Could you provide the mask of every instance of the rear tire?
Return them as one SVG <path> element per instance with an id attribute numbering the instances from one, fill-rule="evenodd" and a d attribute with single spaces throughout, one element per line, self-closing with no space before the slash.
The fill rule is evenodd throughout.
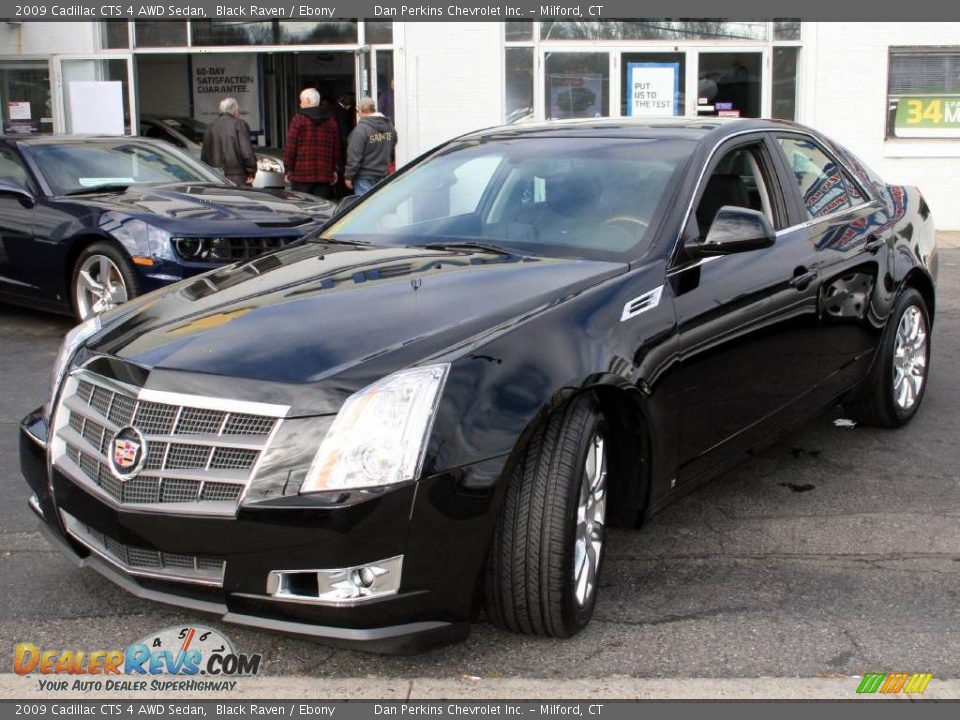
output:
<path id="1" fill-rule="evenodd" d="M 586 626 L 593 614 L 601 568 L 608 480 L 609 449 L 606 444 L 604 423 L 593 399 L 583 395 L 549 418 L 532 439 L 510 477 L 502 510 L 498 516 L 483 589 L 488 617 L 496 626 L 515 632 L 556 637 L 570 637 Z"/>
<path id="2" fill-rule="evenodd" d="M 848 413 L 860 423 L 889 428 L 898 428 L 910 421 L 919 409 L 926 389 L 930 357 L 930 327 L 929 316 L 925 301 L 916 289 L 908 286 L 897 300 L 881 339 L 871 373 L 858 397 L 845 403 Z"/>
<path id="3" fill-rule="evenodd" d="M 132 264 L 123 252 L 108 242 L 95 242 L 84 249 L 77 260 L 72 273 L 70 289 L 72 305 L 76 316 L 81 322 L 136 297 L 141 290 L 138 276 Z"/>

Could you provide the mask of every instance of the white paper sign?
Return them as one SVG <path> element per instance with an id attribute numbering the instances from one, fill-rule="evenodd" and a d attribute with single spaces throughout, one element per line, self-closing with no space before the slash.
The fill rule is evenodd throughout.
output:
<path id="1" fill-rule="evenodd" d="M 628 115 L 636 117 L 667 117 L 679 114 L 678 89 L 679 63 L 628 63 Z"/>
<path id="2" fill-rule="evenodd" d="M 230 55 L 213 54 L 191 55 L 194 118 L 209 123 L 218 117 L 220 101 L 232 97 L 237 101 L 240 108 L 241 117 L 254 132 L 261 130 L 259 82 L 256 57 L 253 53 Z"/>
<path id="3" fill-rule="evenodd" d="M 8 112 L 10 120 L 31 120 L 31 107 L 29 102 L 22 102 L 12 101 L 8 103 Z"/>
<path id="4" fill-rule="evenodd" d="M 122 85 L 121 81 L 71 81 L 69 85 L 70 107 L 70 129 L 73 134 L 92 134 L 123 135 L 125 130 Z"/>

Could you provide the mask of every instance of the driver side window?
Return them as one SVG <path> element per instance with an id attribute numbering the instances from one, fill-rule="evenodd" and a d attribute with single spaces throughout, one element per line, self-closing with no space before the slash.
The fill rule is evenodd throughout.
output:
<path id="1" fill-rule="evenodd" d="M 770 222 L 772 227 L 777 227 L 770 191 L 762 170 L 762 143 L 758 142 L 754 144 L 735 148 L 722 157 L 708 177 L 698 204 L 695 215 L 701 239 L 705 239 L 717 213 L 724 206 L 742 207 L 763 213 Z"/>

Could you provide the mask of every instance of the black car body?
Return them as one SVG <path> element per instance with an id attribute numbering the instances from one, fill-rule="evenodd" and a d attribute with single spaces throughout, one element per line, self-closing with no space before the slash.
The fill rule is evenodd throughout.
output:
<path id="1" fill-rule="evenodd" d="M 63 312 L 77 311 L 82 319 L 88 314 L 77 307 L 78 266 L 85 262 L 96 268 L 97 257 L 107 258 L 117 283 L 123 282 L 126 298 L 161 287 L 229 262 L 243 260 L 294 241 L 320 226 L 332 214 L 333 204 L 300 193 L 241 189 L 169 144 L 143 138 L 38 136 L 0 138 L 0 299 Z M 102 163 L 106 157 L 139 164 L 139 177 L 91 177 L 98 172 L 110 172 Z M 87 249 L 111 246 L 98 254 Z"/>
<path id="2" fill-rule="evenodd" d="M 218 614 L 228 621 L 385 650 L 406 650 L 464 637 L 482 604 L 494 624 L 521 632 L 566 636 L 588 622 L 595 600 L 605 525 L 631 526 L 839 398 L 862 420 L 895 427 L 909 420 L 922 399 L 935 297 L 936 253 L 930 213 L 917 189 L 886 185 L 842 148 L 807 128 L 770 121 L 636 123 L 591 121 L 488 130 L 450 142 L 391 179 L 325 228 L 320 239 L 208 274 L 104 316 L 102 328 L 88 328 L 66 345 L 51 412 L 37 411 L 22 423 L 21 459 L 36 511 L 53 542 L 139 596 Z"/>

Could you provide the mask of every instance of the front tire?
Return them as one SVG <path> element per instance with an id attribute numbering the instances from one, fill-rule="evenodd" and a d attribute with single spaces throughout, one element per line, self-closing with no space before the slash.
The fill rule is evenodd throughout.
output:
<path id="1" fill-rule="evenodd" d="M 607 472 L 609 453 L 603 419 L 592 399 L 584 395 L 553 415 L 532 439 L 511 476 L 493 538 L 484 587 L 486 612 L 495 626 L 515 632 L 556 637 L 570 637 L 587 625 L 594 611 L 602 559 L 607 493 Z"/>
<path id="2" fill-rule="evenodd" d="M 888 428 L 898 428 L 910 421 L 918 410 L 925 392 L 930 358 L 930 327 L 929 314 L 924 299 L 916 289 L 907 287 L 898 298 L 879 345 L 873 367 L 860 397 L 846 403 L 847 410 L 858 422 Z"/>
<path id="3" fill-rule="evenodd" d="M 77 260 L 72 274 L 71 285 L 71 295 L 73 307 L 76 316 L 81 322 L 134 298 L 141 290 L 136 272 L 131 263 L 123 253 L 111 244 L 106 242 L 96 242 L 84 249 Z"/>

